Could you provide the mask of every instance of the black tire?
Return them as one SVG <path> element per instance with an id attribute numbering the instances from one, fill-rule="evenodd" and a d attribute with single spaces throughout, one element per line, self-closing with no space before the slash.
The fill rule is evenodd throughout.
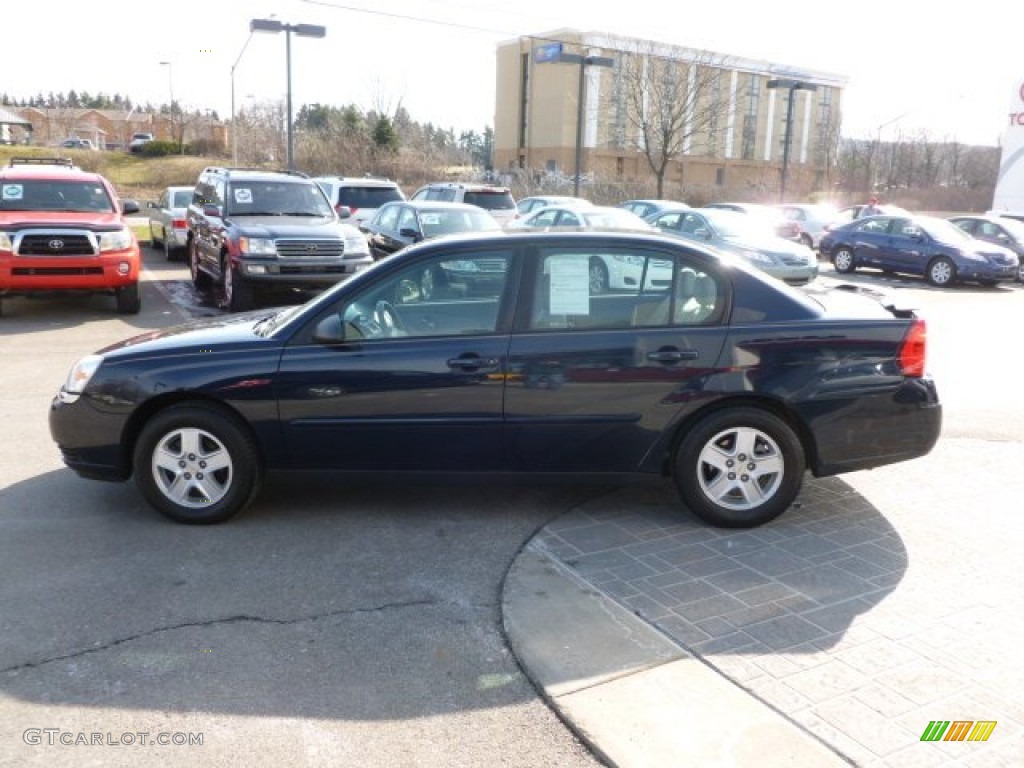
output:
<path id="1" fill-rule="evenodd" d="M 599 258 L 591 258 L 589 266 L 589 286 L 591 295 L 599 295 L 609 292 L 609 274 L 606 266 Z"/>
<path id="2" fill-rule="evenodd" d="M 150 237 L 150 243 L 151 247 L 155 249 L 161 242 L 155 235 L 155 231 L 154 231 L 152 222 L 151 220 L 149 225 Z"/>
<path id="3" fill-rule="evenodd" d="M 233 414 L 218 407 L 202 403 L 183 403 L 160 411 L 147 422 L 136 441 L 133 457 L 135 482 L 148 502 L 165 516 L 177 522 L 193 524 L 215 524 L 225 521 L 246 507 L 258 493 L 262 480 L 262 471 L 255 442 L 244 424 Z"/>
<path id="4" fill-rule="evenodd" d="M 851 248 L 844 247 L 840 247 L 832 254 L 832 263 L 836 272 L 846 274 L 854 272 L 856 268 L 854 254 Z"/>
<path id="5" fill-rule="evenodd" d="M 956 281 L 956 268 L 954 263 L 949 259 L 945 257 L 938 257 L 929 262 L 925 272 L 925 278 L 930 285 L 937 287 L 945 287 L 950 285 Z"/>
<path id="6" fill-rule="evenodd" d="M 141 309 L 141 301 L 138 283 L 116 289 L 115 295 L 118 314 L 138 314 Z"/>
<path id="7" fill-rule="evenodd" d="M 188 258 L 191 276 L 193 283 L 197 290 L 204 291 L 210 290 L 212 286 L 212 278 L 205 272 L 200 269 L 199 264 L 198 247 L 194 238 L 188 241 Z"/>
<path id="8" fill-rule="evenodd" d="M 801 488 L 806 467 L 806 459 L 799 438 L 787 423 L 773 414 L 754 407 L 736 407 L 710 413 L 692 427 L 680 443 L 673 461 L 673 477 L 684 503 L 695 515 L 711 525 L 728 528 L 743 528 L 761 525 L 781 515 L 793 502 Z M 748 493 L 756 489 L 753 500 Z"/>
<path id="9" fill-rule="evenodd" d="M 814 244 L 813 239 L 808 233 L 803 233 L 800 237 L 801 242 L 809 248 L 814 249 Z"/>
<path id="10" fill-rule="evenodd" d="M 163 248 L 166 261 L 173 261 L 175 257 L 174 252 L 171 246 L 169 241 L 165 238 L 163 241 Z"/>
<path id="11" fill-rule="evenodd" d="M 251 285 L 239 276 L 238 270 L 233 267 L 225 256 L 222 262 L 222 270 L 225 305 L 229 312 L 241 312 L 251 309 L 254 303 L 253 291 Z"/>
<path id="12" fill-rule="evenodd" d="M 1017 278 L 1018 282 L 1024 283 L 1024 253 L 1020 257 L 1020 262 L 1018 270 Z"/>

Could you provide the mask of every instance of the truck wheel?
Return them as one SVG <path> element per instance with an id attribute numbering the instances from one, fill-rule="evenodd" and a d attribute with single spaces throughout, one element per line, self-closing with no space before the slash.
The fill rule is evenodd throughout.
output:
<path id="1" fill-rule="evenodd" d="M 141 308 L 141 301 L 138 283 L 118 288 L 115 293 L 117 309 L 118 314 L 138 314 Z"/>
<path id="2" fill-rule="evenodd" d="M 188 240 L 188 256 L 190 271 L 193 283 L 196 289 L 202 291 L 208 291 L 212 286 L 212 280 L 209 275 L 200 268 L 199 261 L 198 247 L 195 239 Z"/>
<path id="3" fill-rule="evenodd" d="M 222 263 L 222 269 L 225 303 L 229 312 L 241 312 L 253 308 L 253 294 L 252 287 L 238 275 L 238 270 L 225 259 Z"/>
<path id="4" fill-rule="evenodd" d="M 807 465 L 801 443 L 792 428 L 780 418 L 764 410 L 748 407 L 735 407 L 710 413 L 694 425 L 683 438 L 675 454 L 673 477 L 684 503 L 696 516 L 713 525 L 730 528 L 754 527 L 780 516 L 791 504 L 799 492 Z"/>

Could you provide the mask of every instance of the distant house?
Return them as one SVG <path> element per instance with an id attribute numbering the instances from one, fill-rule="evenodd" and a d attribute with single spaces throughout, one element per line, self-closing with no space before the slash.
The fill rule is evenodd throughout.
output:
<path id="1" fill-rule="evenodd" d="M 100 149 L 124 149 L 134 133 L 153 133 L 157 140 L 176 141 L 183 130 L 185 143 L 202 141 L 215 151 L 227 149 L 227 126 L 207 115 L 187 118 L 184 123 L 172 120 L 168 114 L 128 110 L 57 107 L 20 107 L 13 110 L 16 117 L 28 122 L 33 144 L 57 146 L 69 138 L 89 139 Z"/>
<path id="2" fill-rule="evenodd" d="M 20 115 L 0 107 L 0 144 L 18 144 L 31 143 L 33 124 Z"/>

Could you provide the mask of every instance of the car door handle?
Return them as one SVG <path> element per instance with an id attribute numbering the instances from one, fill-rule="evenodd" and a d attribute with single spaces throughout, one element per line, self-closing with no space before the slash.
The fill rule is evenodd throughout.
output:
<path id="1" fill-rule="evenodd" d="M 646 356 L 648 360 L 665 363 L 672 363 L 684 360 L 691 360 L 699 358 L 699 352 L 694 349 L 689 349 L 681 350 L 674 348 L 664 348 L 653 352 L 649 352 Z"/>
<path id="2" fill-rule="evenodd" d="M 495 370 L 498 366 L 498 360 L 495 358 L 484 358 L 474 355 L 470 356 L 468 355 L 457 358 L 451 358 L 447 360 L 447 364 L 451 369 L 470 370 Z"/>

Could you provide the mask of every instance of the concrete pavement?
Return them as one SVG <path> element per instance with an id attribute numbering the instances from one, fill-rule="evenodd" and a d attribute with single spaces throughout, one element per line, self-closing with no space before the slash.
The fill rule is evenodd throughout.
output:
<path id="1" fill-rule="evenodd" d="M 563 720 L 605 760 L 614 766 L 823 766 L 851 764 L 868 768 L 930 766 L 1019 766 L 1024 764 L 1024 657 L 1018 650 L 1024 631 L 1024 592 L 1019 585 L 1019 554 L 1023 549 L 1024 443 L 942 438 L 931 455 L 914 461 L 839 478 L 808 479 L 796 505 L 775 522 L 749 531 L 724 531 L 703 526 L 680 507 L 673 488 L 623 489 L 589 503 L 543 528 L 521 552 L 505 579 L 503 607 L 507 638 L 525 670 Z M 996 721 L 988 741 L 920 741 L 930 721 Z"/>

